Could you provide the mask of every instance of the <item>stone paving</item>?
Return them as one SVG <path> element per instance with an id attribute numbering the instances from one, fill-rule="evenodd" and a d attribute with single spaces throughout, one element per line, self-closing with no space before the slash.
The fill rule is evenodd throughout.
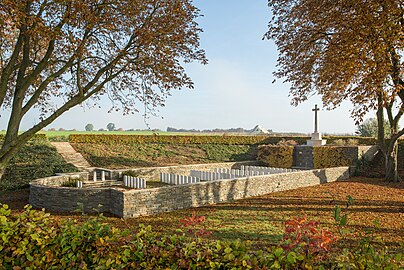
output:
<path id="1" fill-rule="evenodd" d="M 70 163 L 77 167 L 80 170 L 91 170 L 91 165 L 85 160 L 83 156 L 79 153 L 71 146 L 69 142 L 52 142 L 51 144 L 56 147 L 58 153 L 64 158 L 67 163 Z"/>

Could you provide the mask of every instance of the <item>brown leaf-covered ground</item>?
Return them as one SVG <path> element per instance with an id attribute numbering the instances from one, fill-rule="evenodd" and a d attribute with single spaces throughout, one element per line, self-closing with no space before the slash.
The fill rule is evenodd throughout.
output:
<path id="1" fill-rule="evenodd" d="M 334 222 L 332 213 L 335 205 L 339 205 L 344 209 L 347 196 L 351 195 L 354 199 L 354 204 L 349 207 L 348 225 L 345 234 L 350 238 L 371 233 L 372 237 L 379 236 L 388 244 L 399 250 L 403 251 L 404 235 L 404 183 L 389 183 L 379 179 L 358 177 L 350 180 L 270 194 L 263 196 L 203 207 L 150 216 L 123 220 L 118 218 L 108 217 L 107 221 L 117 228 L 137 228 L 139 224 L 151 225 L 154 231 L 173 233 L 181 226 L 180 219 L 189 216 L 195 211 L 197 215 L 207 217 L 204 225 L 208 231 L 212 231 L 212 238 L 233 240 L 238 238 L 242 240 L 250 240 L 253 245 L 261 246 L 273 243 L 282 238 L 284 227 L 284 222 L 292 217 L 306 215 L 308 219 L 319 221 L 321 227 L 329 228 L 338 236 L 339 234 Z M 0 194 L 0 202 L 7 204 L 16 212 L 21 211 L 28 202 L 29 190 L 6 192 Z M 54 213 L 53 217 L 58 220 L 73 218 L 79 222 L 86 217 L 60 213 Z"/>

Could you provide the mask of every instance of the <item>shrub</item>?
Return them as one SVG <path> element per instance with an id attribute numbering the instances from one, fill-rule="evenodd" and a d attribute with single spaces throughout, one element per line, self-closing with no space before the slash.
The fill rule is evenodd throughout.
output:
<path id="1" fill-rule="evenodd" d="M 53 222 L 45 211 L 36 211 L 27 206 L 24 212 L 13 215 L 6 205 L 0 205 L 0 269 L 7 269 L 400 269 L 402 265 L 402 253 L 390 254 L 386 248 L 372 245 L 367 239 L 362 238 L 357 245 L 334 256 L 318 256 L 317 252 L 323 250 L 324 237 L 319 235 L 318 224 L 306 220 L 298 219 L 292 219 L 291 225 L 293 229 L 285 231 L 289 237 L 299 244 L 284 248 L 279 245 L 269 246 L 262 250 L 255 250 L 249 246 L 248 242 L 234 241 L 208 241 L 194 236 L 188 237 L 180 229 L 177 234 L 169 235 L 162 235 L 152 231 L 150 227 L 140 226 L 137 232 L 122 231 L 110 226 L 104 222 L 103 216 L 89 218 L 82 223 L 70 219 L 61 223 Z M 196 216 L 185 218 L 185 223 L 199 226 L 204 219 Z M 306 249 L 307 253 L 301 251 Z"/>
<path id="2" fill-rule="evenodd" d="M 286 168 L 291 168 L 293 165 L 293 155 L 294 147 L 292 146 L 280 146 L 266 145 L 262 145 L 258 147 L 258 157 L 257 159 L 262 162 L 267 166 L 271 167 Z"/>
<path id="3" fill-rule="evenodd" d="M 352 166 L 357 159 L 357 157 L 354 150 L 353 152 L 351 147 L 331 146 L 324 146 L 322 147 L 313 147 L 313 158 L 314 168 L 325 168 L 345 166 Z"/>

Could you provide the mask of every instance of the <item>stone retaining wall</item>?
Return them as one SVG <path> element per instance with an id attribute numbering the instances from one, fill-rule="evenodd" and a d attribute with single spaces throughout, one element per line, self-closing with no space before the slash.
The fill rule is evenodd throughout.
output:
<path id="1" fill-rule="evenodd" d="M 345 180 L 349 178 L 349 167 L 339 167 L 337 168 L 331 168 L 280 174 L 276 174 L 250 177 L 227 180 L 221 180 L 171 187 L 167 187 L 145 190 L 133 190 L 124 192 L 123 213 L 124 218 L 146 215 L 162 212 L 194 207 L 256 196 L 267 194 L 273 192 L 294 189 L 301 187 L 312 186 L 339 180 Z"/>
<path id="2" fill-rule="evenodd" d="M 35 207 L 55 211 L 65 211 L 70 212 L 79 209 L 78 203 L 83 204 L 85 212 L 94 212 L 95 209 L 112 213 L 120 217 L 127 218 L 186 208 L 194 207 L 267 194 L 273 192 L 286 190 L 332 182 L 349 178 L 349 167 L 339 167 L 281 174 L 266 175 L 226 180 L 221 180 L 184 185 L 140 190 L 127 190 L 123 188 L 79 188 L 58 187 L 54 184 L 68 180 L 70 176 L 58 176 L 45 178 L 32 181 L 30 189 L 30 204 Z"/>
<path id="3" fill-rule="evenodd" d="M 168 173 L 182 175 L 189 175 L 191 170 L 213 171 L 216 168 L 235 169 L 239 169 L 243 165 L 247 165 L 254 166 L 263 165 L 262 162 L 256 161 L 242 161 L 240 162 L 214 163 L 203 164 L 185 165 L 174 166 L 164 167 L 156 167 L 138 168 L 119 170 L 111 170 L 100 168 L 96 168 L 96 170 L 102 170 L 110 173 L 108 174 L 113 176 L 111 178 L 118 178 L 120 173 L 127 171 L 131 171 L 137 173 L 139 177 L 145 178 L 147 180 L 155 180 L 159 179 L 161 173 Z"/>

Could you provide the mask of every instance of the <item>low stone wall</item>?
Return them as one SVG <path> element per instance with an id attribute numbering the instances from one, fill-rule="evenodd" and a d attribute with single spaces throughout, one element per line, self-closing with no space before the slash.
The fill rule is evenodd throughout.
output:
<path id="1" fill-rule="evenodd" d="M 318 185 L 324 183 L 349 179 L 349 167 L 339 167 L 335 168 L 322 169 L 280 174 L 265 175 L 227 180 L 222 180 L 170 187 L 165 187 L 147 190 L 132 190 L 124 193 L 123 214 L 124 218 L 146 215 L 162 212 L 194 207 L 256 196 L 262 195 L 274 192 L 287 190 L 310 186 Z"/>
<path id="2" fill-rule="evenodd" d="M 115 187 L 97 188 L 73 188 L 56 186 L 68 180 L 70 176 L 58 176 L 45 178 L 32 181 L 30 189 L 30 204 L 35 207 L 55 211 L 74 211 L 81 208 L 78 204 L 82 204 L 86 212 L 102 211 L 112 213 L 120 217 L 126 218 L 152 214 L 186 208 L 194 207 L 262 195 L 274 192 L 321 184 L 349 178 L 349 167 L 344 167 L 332 168 L 288 173 L 257 176 L 226 180 L 221 180 L 192 184 L 140 190 L 130 190 Z"/>

